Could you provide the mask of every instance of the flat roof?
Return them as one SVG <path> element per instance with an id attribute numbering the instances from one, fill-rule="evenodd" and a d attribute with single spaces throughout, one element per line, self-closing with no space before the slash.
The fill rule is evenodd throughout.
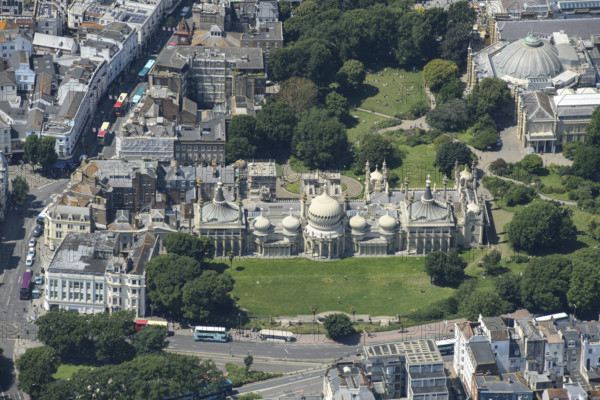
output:
<path id="1" fill-rule="evenodd" d="M 364 354 L 369 358 L 381 358 L 393 356 L 404 356 L 411 365 L 419 364 L 443 363 L 443 359 L 433 339 L 418 339 L 411 340 L 391 342 L 368 345 L 363 346 Z"/>

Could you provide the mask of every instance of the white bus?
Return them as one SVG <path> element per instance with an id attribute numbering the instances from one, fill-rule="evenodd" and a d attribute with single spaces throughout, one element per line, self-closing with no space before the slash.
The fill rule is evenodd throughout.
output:
<path id="1" fill-rule="evenodd" d="M 276 341 L 291 342 L 296 340 L 292 332 L 285 331 L 281 330 L 262 329 L 259 334 L 261 340 L 272 341 Z"/>

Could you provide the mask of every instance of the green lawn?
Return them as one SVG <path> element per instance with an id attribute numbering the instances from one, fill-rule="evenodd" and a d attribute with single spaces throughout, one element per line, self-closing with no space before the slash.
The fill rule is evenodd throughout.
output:
<path id="1" fill-rule="evenodd" d="M 235 280 L 234 295 L 238 297 L 240 306 L 257 316 L 276 315 L 292 316 L 311 313 L 310 308 L 311 304 L 317 304 L 318 312 L 329 311 L 341 311 L 349 313 L 352 306 L 356 307 L 358 314 L 365 313 L 372 315 L 388 315 L 405 314 L 451 295 L 454 289 L 432 286 L 429 278 L 424 272 L 424 257 L 390 257 L 388 258 L 348 258 L 338 261 L 320 262 L 302 258 L 265 260 L 259 259 L 247 259 L 234 262 L 233 268 L 228 270 Z M 337 302 L 340 295 L 341 304 Z"/>
<path id="2" fill-rule="evenodd" d="M 405 156 L 402 165 L 391 170 L 396 173 L 400 179 L 398 186 L 402 185 L 406 176 L 410 179 L 409 187 L 417 188 L 421 188 L 425 187 L 425 182 L 429 173 L 431 175 L 432 187 L 435 182 L 438 189 L 443 189 L 443 180 L 444 176 L 433 164 L 436 157 L 436 151 L 433 145 L 425 145 L 425 144 L 412 147 L 403 144 L 399 146 L 400 150 L 404 152 Z M 448 187 L 453 187 L 453 181 L 449 181 Z"/>
<path id="3" fill-rule="evenodd" d="M 363 86 L 362 92 L 358 91 L 355 95 L 349 98 L 349 103 L 353 106 L 358 107 L 388 115 L 393 116 L 399 113 L 409 111 L 416 104 L 422 101 L 428 101 L 427 97 L 422 86 L 422 72 L 409 72 L 399 69 L 386 68 L 383 70 L 367 74 L 366 78 L 366 82 Z M 409 87 L 409 91 L 405 90 Z"/>
<path id="4" fill-rule="evenodd" d="M 370 113 L 353 109 L 349 111 L 352 116 L 356 120 L 357 124 L 351 128 L 347 130 L 348 139 L 349 143 L 353 144 L 363 135 L 370 132 L 371 128 L 376 127 L 376 123 L 385 119 L 386 118 Z"/>
<path id="5" fill-rule="evenodd" d="M 61 380 L 70 379 L 78 370 L 88 368 L 90 367 L 86 365 L 79 365 L 61 364 L 58 368 L 56 373 L 53 376 L 54 379 L 63 379 Z"/>
<path id="6" fill-rule="evenodd" d="M 295 181 L 297 182 L 290 183 L 285 185 L 285 189 L 290 192 L 292 193 L 299 194 L 300 190 L 299 189 L 300 181 Z M 343 183 L 341 184 L 342 188 L 342 192 L 346 191 L 347 187 L 347 185 Z"/>
<path id="7" fill-rule="evenodd" d="M 541 182 L 546 186 L 554 188 L 560 188 L 564 189 L 566 187 L 562 183 L 561 177 L 555 173 L 551 172 L 545 176 L 540 176 Z M 563 193 L 558 193 L 552 192 L 554 193 L 543 193 L 547 196 L 555 199 L 562 200 L 569 200 L 568 194 L 567 192 Z"/>

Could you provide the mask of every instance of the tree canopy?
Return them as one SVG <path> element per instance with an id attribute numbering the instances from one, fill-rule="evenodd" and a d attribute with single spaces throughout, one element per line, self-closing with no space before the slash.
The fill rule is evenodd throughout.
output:
<path id="1" fill-rule="evenodd" d="M 475 118 L 479 118 L 485 115 L 495 115 L 506 106 L 511 103 L 512 98 L 506 81 L 496 78 L 485 78 L 475 86 L 466 98 L 470 114 Z"/>
<path id="2" fill-rule="evenodd" d="M 27 349 L 24 354 L 19 357 L 16 362 L 16 367 L 19 372 L 18 383 L 18 388 L 23 391 L 29 394 L 34 398 L 44 398 L 39 396 L 44 386 L 53 380 L 52 376 L 57 370 L 60 363 L 60 359 L 55 350 L 49 346 L 42 346 Z"/>
<path id="3" fill-rule="evenodd" d="M 214 257 L 214 245 L 212 241 L 209 237 L 198 237 L 187 233 L 179 232 L 169 232 L 162 241 L 167 253 L 170 253 L 189 257 L 201 263 L 210 260 Z"/>
<path id="4" fill-rule="evenodd" d="M 600 147 L 586 145 L 577 147 L 575 151 L 574 150 L 575 155 L 571 171 L 572 173 L 585 179 L 597 180 L 600 176 Z"/>
<path id="5" fill-rule="evenodd" d="M 510 305 L 500 297 L 498 293 L 482 289 L 476 289 L 468 294 L 460 303 L 459 310 L 460 315 L 469 319 L 470 320 L 477 320 L 480 313 L 484 317 L 490 317 L 497 316 L 504 312 L 508 311 Z"/>
<path id="6" fill-rule="evenodd" d="M 58 157 L 55 150 L 56 143 L 56 139 L 51 136 L 46 136 L 41 139 L 39 143 L 38 150 L 38 162 L 42 167 L 45 172 L 54 166 Z"/>
<path id="7" fill-rule="evenodd" d="M 528 206 L 516 212 L 508 227 L 508 240 L 514 250 L 521 251 L 525 251 L 529 253 L 540 252 L 561 248 L 567 243 L 575 238 L 576 232 L 570 214 L 569 210 L 560 208 L 557 204 L 541 200 L 532 203 Z"/>
<path id="8" fill-rule="evenodd" d="M 296 156 L 304 162 L 307 167 L 325 169 L 336 165 L 343 159 L 347 151 L 347 136 L 345 126 L 335 118 L 331 118 L 327 110 L 314 108 L 301 114 L 294 133 L 293 148 L 294 146 Z"/>
<path id="9" fill-rule="evenodd" d="M 282 100 L 289 105 L 295 114 L 310 109 L 318 104 L 318 88 L 311 80 L 301 77 L 293 76 L 282 83 L 278 96 Z"/>
<path id="10" fill-rule="evenodd" d="M 453 80 L 457 77 L 459 72 L 457 66 L 454 62 L 440 59 L 435 59 L 425 64 L 423 71 L 423 77 L 426 83 L 430 88 L 432 90 L 437 92 L 446 82 Z"/>
<path id="11" fill-rule="evenodd" d="M 467 124 L 470 118 L 466 101 L 459 99 L 451 99 L 438 106 L 434 109 L 430 110 L 427 115 L 427 123 L 434 128 L 444 131 L 448 131 L 452 132 L 461 130 L 467 127 Z"/>
<path id="12" fill-rule="evenodd" d="M 472 126 L 467 131 L 473 138 L 470 145 L 479 150 L 485 150 L 490 148 L 495 145 L 498 138 L 498 135 L 494 121 L 488 114 L 482 117 Z"/>
<path id="13" fill-rule="evenodd" d="M 351 59 L 346 61 L 337 73 L 336 77 L 338 82 L 343 90 L 347 92 L 349 91 L 356 90 L 361 86 L 364 81 L 366 76 L 366 72 L 363 63 L 357 60 Z"/>
<path id="14" fill-rule="evenodd" d="M 138 356 L 141 355 L 159 353 L 168 346 L 168 342 L 165 340 L 167 333 L 167 329 L 165 326 L 155 325 L 147 325 L 141 330 L 135 333 L 134 340 L 134 345 L 135 351 Z"/>
<path id="15" fill-rule="evenodd" d="M 366 134 L 361 138 L 359 146 L 357 150 L 357 162 L 359 166 L 363 167 L 368 160 L 371 165 L 381 165 L 384 161 L 388 162 L 393 158 L 395 146 L 389 138 L 378 134 Z"/>
<path id="16" fill-rule="evenodd" d="M 29 186 L 25 178 L 21 176 L 16 176 L 12 183 L 12 200 L 18 207 L 24 204 L 28 194 L 29 190 Z"/>
<path id="17" fill-rule="evenodd" d="M 567 296 L 567 292 L 569 288 L 572 265 L 569 259 L 563 256 L 557 255 L 545 256 L 547 257 L 534 258 L 529 262 L 521 280 L 521 297 L 524 307 L 533 312 L 553 313 L 566 310 L 568 305 Z"/>
<path id="18" fill-rule="evenodd" d="M 330 314 L 325 318 L 323 323 L 328 337 L 334 340 L 337 340 L 341 338 L 350 334 L 355 333 L 352 323 L 349 317 L 345 314 L 339 313 L 334 314 Z"/>
<path id="19" fill-rule="evenodd" d="M 23 146 L 23 161 L 32 165 L 32 166 L 38 163 L 38 157 L 39 137 L 35 134 L 31 134 L 27 136 L 27 137 Z"/>
<path id="20" fill-rule="evenodd" d="M 451 249 L 448 253 L 439 250 L 431 252 L 425 257 L 425 272 L 431 277 L 431 281 L 437 285 L 442 285 L 457 286 L 464 280 L 464 269 L 466 268 L 467 264 L 460 256 L 455 249 Z"/>
<path id="21" fill-rule="evenodd" d="M 595 146 L 600 147 L 600 107 L 596 107 L 596 108 L 592 114 L 590 121 L 586 127 L 586 133 L 585 140 L 586 144 L 589 144 Z"/>
<path id="22" fill-rule="evenodd" d="M 435 164 L 441 172 L 445 174 L 447 177 L 451 177 L 456 161 L 461 165 L 465 164 L 469 165 L 472 161 L 474 156 L 470 149 L 462 142 L 455 141 L 446 143 L 439 148 L 436 154 Z"/>

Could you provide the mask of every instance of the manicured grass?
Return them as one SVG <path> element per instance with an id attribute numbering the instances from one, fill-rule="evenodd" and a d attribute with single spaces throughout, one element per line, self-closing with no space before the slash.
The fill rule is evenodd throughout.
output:
<path id="1" fill-rule="evenodd" d="M 299 193 L 299 189 L 300 181 L 296 181 L 285 185 L 285 189 L 290 192 L 298 194 Z"/>
<path id="2" fill-rule="evenodd" d="M 540 181 L 546 186 L 554 188 L 560 188 L 565 189 L 565 187 L 562 183 L 561 177 L 558 174 L 550 172 L 547 176 L 540 176 Z M 555 199 L 562 200 L 569 200 L 568 194 L 567 192 L 563 193 L 558 193 L 555 192 L 551 193 L 544 193 L 544 195 Z"/>
<path id="3" fill-rule="evenodd" d="M 82 369 L 90 368 L 90 366 L 84 365 L 79 365 L 61 364 L 58 368 L 56 373 L 53 376 L 54 379 L 60 379 L 64 380 L 69 379 L 78 371 Z"/>
<path id="4" fill-rule="evenodd" d="M 300 314 L 311 314 L 310 307 L 313 303 L 318 305 L 318 313 L 325 311 L 341 311 L 349 313 L 352 306 L 356 307 L 357 314 L 386 315 L 407 314 L 418 308 L 422 308 L 433 302 L 450 296 L 454 290 L 450 288 L 442 288 L 431 285 L 430 279 L 424 272 L 424 257 L 354 258 L 328 262 L 320 262 L 302 258 L 265 260 L 261 259 L 247 259 L 233 262 L 233 268 L 228 269 L 235 281 L 233 294 L 239 298 L 239 305 L 257 316 L 276 315 L 294 316 Z M 341 304 L 337 302 L 340 295 Z"/>
<path id="5" fill-rule="evenodd" d="M 413 106 L 422 101 L 430 102 L 429 101 L 422 87 L 422 72 L 409 72 L 399 69 L 386 68 L 383 70 L 367 74 L 366 79 L 367 83 L 363 84 L 362 92 L 358 91 L 355 96 L 349 98 L 350 105 L 370 110 L 391 116 L 411 110 Z M 412 90 L 407 92 L 407 88 Z"/>
<path id="6" fill-rule="evenodd" d="M 433 165 L 436 157 L 436 151 L 433 145 L 420 145 L 412 147 L 405 145 L 399 145 L 400 150 L 404 152 L 403 162 L 401 166 L 391 170 L 396 173 L 400 179 L 397 185 L 399 187 L 404 182 L 404 178 L 408 177 L 410 181 L 409 188 L 424 188 L 428 173 L 431 177 L 432 185 L 435 183 L 438 189 L 443 189 L 443 181 L 444 175 Z M 448 184 L 449 188 L 453 187 L 453 182 L 451 179 Z"/>
<path id="7" fill-rule="evenodd" d="M 348 142 L 352 144 L 356 143 L 363 134 L 369 133 L 372 128 L 376 127 L 378 122 L 384 120 L 386 118 L 370 113 L 352 109 L 350 113 L 357 123 L 356 125 L 349 129 L 347 128 Z"/>

